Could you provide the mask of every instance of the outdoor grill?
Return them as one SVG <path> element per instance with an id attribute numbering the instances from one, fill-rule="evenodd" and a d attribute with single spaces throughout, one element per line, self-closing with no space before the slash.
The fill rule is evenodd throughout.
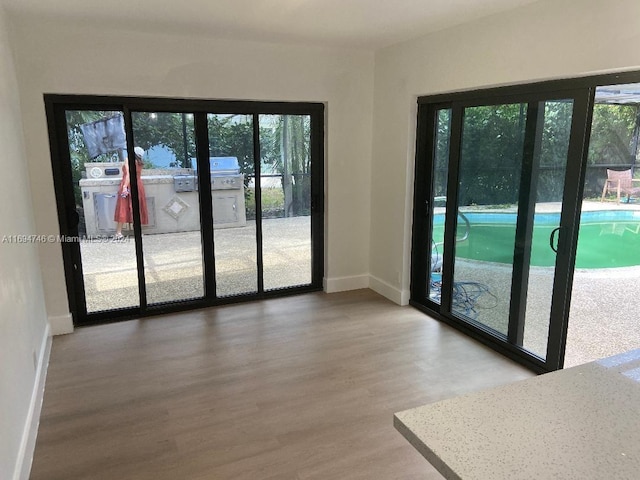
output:
<path id="1" fill-rule="evenodd" d="M 240 168 L 237 157 L 210 157 L 210 175 L 212 194 L 213 215 L 214 227 L 219 228 L 238 226 L 244 226 L 246 223 L 245 200 L 244 195 L 244 175 L 240 172 Z"/>
<path id="2" fill-rule="evenodd" d="M 246 222 L 244 191 L 244 176 L 241 172 L 237 157 L 209 157 L 210 180 L 212 193 L 212 202 L 214 226 L 218 228 L 224 228 L 236 226 L 244 226 Z M 174 189 L 176 193 L 197 191 L 198 187 L 197 174 L 179 174 L 173 176 Z M 196 159 L 192 159 L 193 170 L 197 171 Z"/>
<path id="3" fill-rule="evenodd" d="M 146 234 L 194 231 L 200 229 L 198 183 L 193 167 L 179 169 L 144 169 L 142 175 L 142 180 L 145 187 L 150 220 L 148 225 L 143 226 L 143 230 Z M 118 186 L 121 179 L 121 162 L 86 162 L 84 176 L 80 181 L 87 236 L 111 235 L 115 230 L 114 213 Z M 210 174 L 214 228 L 223 228 L 238 227 L 246 225 L 244 189 L 244 176 L 240 171 L 237 157 L 210 157 Z"/>

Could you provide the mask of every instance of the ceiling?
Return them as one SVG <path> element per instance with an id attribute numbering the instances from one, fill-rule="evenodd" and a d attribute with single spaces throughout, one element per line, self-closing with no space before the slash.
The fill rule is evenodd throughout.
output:
<path id="1" fill-rule="evenodd" d="M 0 0 L 10 14 L 32 14 L 50 17 L 62 17 L 77 21 L 109 23 L 145 31 L 157 31 L 190 32 L 234 39 L 241 39 L 375 50 L 396 43 L 532 3 L 539 0 L 274 0 L 190 0 L 159 2 L 155 0 Z"/>

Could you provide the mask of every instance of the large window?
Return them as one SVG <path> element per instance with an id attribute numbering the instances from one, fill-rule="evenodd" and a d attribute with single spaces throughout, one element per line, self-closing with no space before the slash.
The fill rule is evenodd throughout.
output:
<path id="1" fill-rule="evenodd" d="M 68 292 L 76 325 L 112 319 L 322 289 L 323 269 L 323 105 L 307 103 L 268 103 L 45 95 L 50 127 L 51 148 L 61 232 L 73 241 L 63 243 Z"/>

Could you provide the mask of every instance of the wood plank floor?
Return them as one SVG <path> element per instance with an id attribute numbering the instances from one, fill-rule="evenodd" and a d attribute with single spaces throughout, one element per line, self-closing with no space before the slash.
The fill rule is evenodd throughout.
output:
<path id="1" fill-rule="evenodd" d="M 450 328 L 409 307 L 399 307 L 369 290 L 331 294 L 317 293 L 79 329 L 71 335 L 54 338 L 31 480 L 54 480 L 94 479 L 122 480 L 233 479 L 262 480 L 289 479 L 441 479 L 440 475 L 393 429 L 393 412 L 473 391 L 531 377 L 532 373 Z"/>

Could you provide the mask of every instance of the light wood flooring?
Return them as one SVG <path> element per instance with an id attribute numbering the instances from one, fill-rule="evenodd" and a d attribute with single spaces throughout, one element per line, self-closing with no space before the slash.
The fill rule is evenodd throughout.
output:
<path id="1" fill-rule="evenodd" d="M 319 293 L 221 307 L 81 329 L 71 335 L 54 337 L 31 480 L 121 480 L 244 479 L 248 480 L 305 479 L 438 479 L 442 478 L 393 427 L 393 412 L 473 391 L 531 377 L 532 373 L 463 335 L 410 307 L 399 307 L 368 289 L 334 294 Z"/>

